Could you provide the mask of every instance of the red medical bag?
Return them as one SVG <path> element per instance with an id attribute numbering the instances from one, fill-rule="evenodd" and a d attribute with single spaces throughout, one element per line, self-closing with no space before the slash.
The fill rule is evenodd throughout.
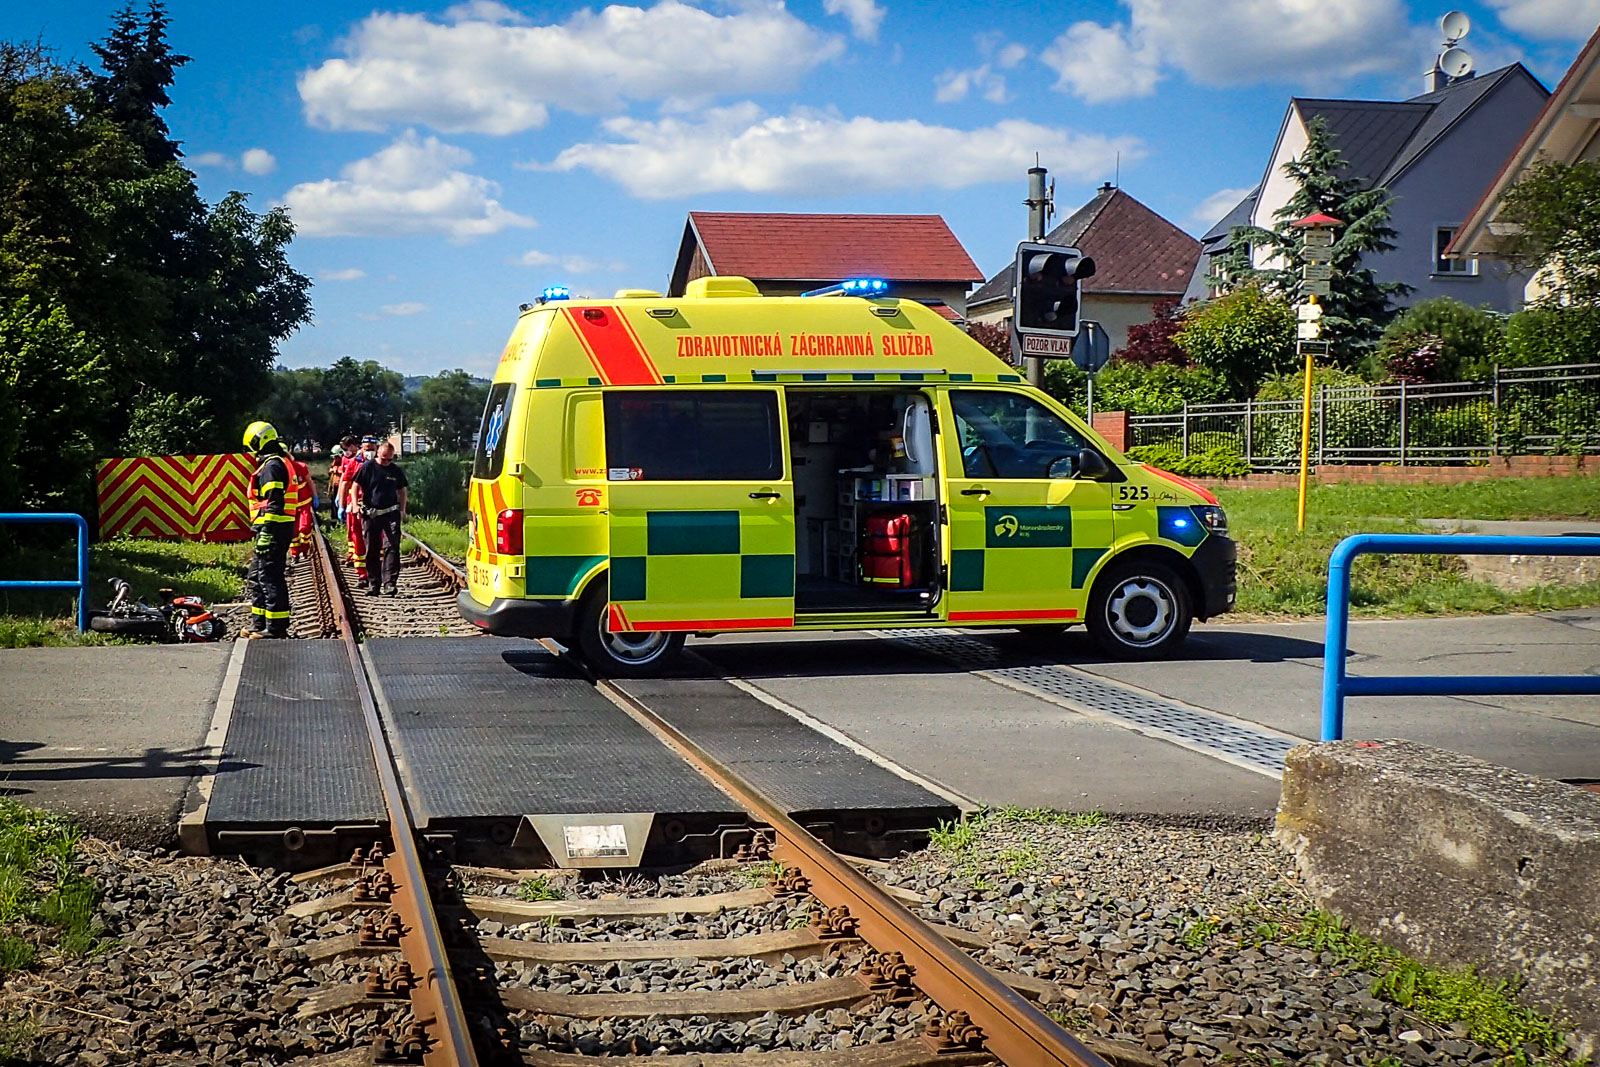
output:
<path id="1" fill-rule="evenodd" d="M 913 518 L 905 513 L 867 516 L 864 524 L 860 557 L 861 576 L 864 582 L 886 586 L 909 587 L 914 585 L 912 544 L 914 529 Z"/>

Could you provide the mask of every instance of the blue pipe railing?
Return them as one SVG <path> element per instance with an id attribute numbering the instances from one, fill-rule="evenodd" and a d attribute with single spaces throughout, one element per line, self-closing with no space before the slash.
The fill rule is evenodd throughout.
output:
<path id="1" fill-rule="evenodd" d="M 0 588 L 49 589 L 74 589 L 78 590 L 77 609 L 77 626 L 80 633 L 87 631 L 89 567 L 89 533 L 87 521 L 81 516 L 73 513 L 0 513 L 0 524 L 71 524 L 77 528 L 77 552 L 78 576 L 76 581 L 62 580 L 0 580 Z"/>
<path id="2" fill-rule="evenodd" d="M 1600 675 L 1348 677 L 1346 673 L 1351 563 L 1358 554 L 1381 554 L 1600 556 L 1600 536 L 1525 537 L 1462 535 L 1357 534 L 1340 541 L 1330 556 L 1322 708 L 1322 741 L 1343 739 L 1345 697 L 1356 696 L 1600 694 Z"/>

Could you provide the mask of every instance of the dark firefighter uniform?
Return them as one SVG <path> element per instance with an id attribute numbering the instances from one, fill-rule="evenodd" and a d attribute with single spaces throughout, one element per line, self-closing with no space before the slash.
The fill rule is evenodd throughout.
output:
<path id="1" fill-rule="evenodd" d="M 295 528 L 295 506 L 299 494 L 283 453 L 283 446 L 272 425 L 257 421 L 245 432 L 244 445 L 257 456 L 258 464 L 249 485 L 249 503 L 255 550 L 246 575 L 246 584 L 251 600 L 254 628 L 245 635 L 277 638 L 289 636 L 290 604 L 286 573 L 287 556 Z"/>

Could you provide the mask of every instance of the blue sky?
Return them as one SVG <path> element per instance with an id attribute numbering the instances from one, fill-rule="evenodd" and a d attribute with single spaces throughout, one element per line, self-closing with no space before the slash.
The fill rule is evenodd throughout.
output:
<path id="1" fill-rule="evenodd" d="M 1080 0 L 1070 3 L 911 3 L 904 0 L 644 0 L 607 7 L 483 1 L 433 5 L 298 0 L 252 5 L 171 0 L 171 41 L 194 61 L 182 69 L 166 116 L 209 200 L 239 188 L 258 209 L 286 203 L 300 228 L 290 258 L 314 280 L 315 321 L 281 346 L 283 366 L 324 365 L 343 355 L 374 359 L 412 375 L 457 367 L 488 373 L 522 303 L 548 284 L 569 284 L 576 295 L 665 286 L 689 210 L 941 213 L 985 274 L 1004 266 L 1025 229 L 1025 171 L 1036 153 L 1055 178 L 1058 212 L 1068 214 L 1119 173 L 1123 189 L 1198 235 L 1258 179 L 1289 95 L 1400 99 L 1417 93 L 1440 40 L 1437 8 L 1403 0 Z M 1600 0 L 1492 0 L 1460 4 L 1474 25 L 1464 44 L 1484 72 L 1520 59 L 1551 88 L 1600 20 Z M 7 39 L 41 38 L 66 58 L 93 59 L 88 43 L 105 35 L 116 2 L 0 0 L 0 31 Z"/>

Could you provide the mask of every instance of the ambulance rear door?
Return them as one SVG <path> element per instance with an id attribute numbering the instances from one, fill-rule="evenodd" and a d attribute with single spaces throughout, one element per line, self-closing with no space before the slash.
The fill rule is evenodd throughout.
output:
<path id="1" fill-rule="evenodd" d="M 604 392 L 607 497 L 609 506 L 611 626 L 619 631 L 780 629 L 793 627 L 795 580 L 795 514 L 782 395 L 777 387 L 731 386 L 617 388 Z"/>

